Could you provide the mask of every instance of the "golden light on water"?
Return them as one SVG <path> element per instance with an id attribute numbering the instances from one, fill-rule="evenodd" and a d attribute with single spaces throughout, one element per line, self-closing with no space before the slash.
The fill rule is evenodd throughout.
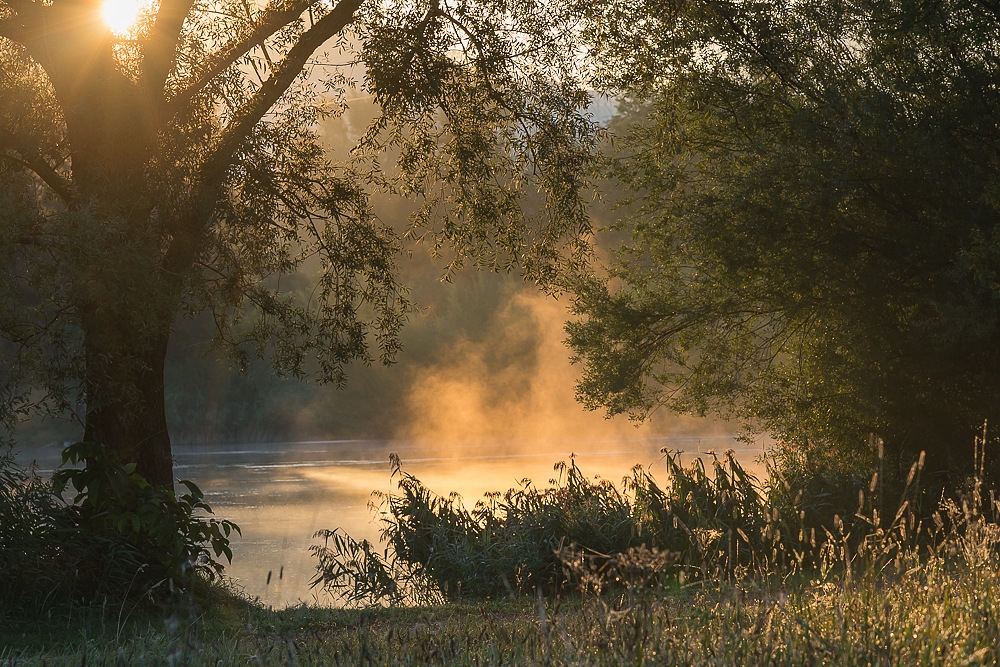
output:
<path id="1" fill-rule="evenodd" d="M 125 35 L 132 29 L 145 5 L 141 0 L 104 0 L 101 11 L 102 18 L 111 31 L 119 36 Z"/>

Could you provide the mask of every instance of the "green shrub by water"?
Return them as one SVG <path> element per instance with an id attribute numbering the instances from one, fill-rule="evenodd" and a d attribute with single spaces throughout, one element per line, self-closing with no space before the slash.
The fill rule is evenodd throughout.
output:
<path id="1" fill-rule="evenodd" d="M 386 601 L 393 603 L 508 596 L 543 589 L 603 587 L 605 578 L 593 575 L 628 563 L 636 573 L 655 570 L 656 578 L 682 572 L 690 579 L 741 569 L 766 570 L 780 554 L 773 536 L 789 535 L 781 517 L 771 511 L 760 483 L 727 452 L 721 461 L 713 456 L 711 474 L 699 459 L 691 467 L 681 467 L 675 454 L 665 453 L 669 484 L 662 488 L 644 468 L 635 467 L 621 489 L 606 480 L 589 480 L 573 462 L 557 464 L 558 479 L 552 488 L 539 489 L 526 482 L 503 493 L 489 493 L 469 512 L 458 497 L 436 495 L 413 476 L 401 471 L 396 459 L 392 475 L 399 477 L 397 493 L 381 495 L 378 516 L 387 548 L 380 552 L 366 542 L 358 543 L 338 531 L 320 531 L 324 544 L 312 547 L 320 562 L 315 582 L 339 599 L 362 604 Z"/>
<path id="2" fill-rule="evenodd" d="M 134 464 L 119 463 L 103 446 L 79 442 L 63 451 L 63 462 L 66 467 L 88 462 L 85 468 L 63 467 L 47 480 L 17 465 L 10 450 L 0 453 L 0 571 L 4 580 L 0 590 L 0 615 L 13 619 L 37 618 L 74 605 L 122 605 L 129 601 L 162 600 L 223 570 L 219 557 L 232 558 L 228 536 L 239 527 L 229 521 L 204 516 L 212 512 L 199 488 L 191 482 L 180 482 L 186 492 L 177 495 L 172 489 L 154 488 L 134 472 Z"/>
<path id="3" fill-rule="evenodd" d="M 392 478 L 398 478 L 398 493 L 376 494 L 385 548 L 354 540 L 340 531 L 319 531 L 323 543 L 312 548 L 319 561 L 314 583 L 345 604 L 410 604 L 463 599 L 514 596 L 535 590 L 602 590 L 655 583 L 797 576 L 851 566 L 855 559 L 872 558 L 884 563 L 919 546 L 935 549 L 959 517 L 946 502 L 927 510 L 927 490 L 920 487 L 922 461 L 914 462 L 907 476 L 891 475 L 880 456 L 852 471 L 809 464 L 796 450 L 782 448 L 765 461 L 768 477 L 763 482 L 743 468 L 729 450 L 721 459 L 712 454 L 708 468 L 701 459 L 682 467 L 677 454 L 665 452 L 666 483 L 661 485 L 647 469 L 636 466 L 620 488 L 605 480 L 589 480 L 573 461 L 555 466 L 559 476 L 551 488 L 539 489 L 527 482 L 504 492 L 489 493 L 469 511 L 457 496 L 440 496 L 400 469 L 398 458 L 393 460 Z M 975 481 L 975 492 L 967 488 L 964 502 L 981 491 L 981 481 Z M 994 508 L 977 500 L 977 512 L 992 513 Z"/>

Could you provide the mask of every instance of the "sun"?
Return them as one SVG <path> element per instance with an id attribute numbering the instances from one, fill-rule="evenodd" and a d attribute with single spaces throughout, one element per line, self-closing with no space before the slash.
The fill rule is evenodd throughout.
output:
<path id="1" fill-rule="evenodd" d="M 104 0 L 101 10 L 101 14 L 104 21 L 113 33 L 120 36 L 128 33 L 136 22 L 144 3 L 140 0 Z"/>

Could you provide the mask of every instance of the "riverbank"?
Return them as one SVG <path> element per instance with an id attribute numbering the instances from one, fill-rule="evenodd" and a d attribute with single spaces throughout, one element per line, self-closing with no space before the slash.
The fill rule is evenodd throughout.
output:
<path id="1" fill-rule="evenodd" d="M 581 440 L 551 440 L 526 443 L 468 440 L 437 448 L 428 443 L 394 440 L 329 441 L 225 444 L 175 447 L 175 476 L 193 481 L 201 488 L 217 517 L 234 521 L 243 532 L 232 535 L 233 563 L 226 563 L 226 571 L 252 597 L 258 598 L 266 606 L 294 606 L 302 602 L 324 604 L 332 602 L 329 596 L 309 585 L 315 575 L 317 562 L 309 547 L 322 542 L 312 537 L 318 530 L 339 528 L 357 539 L 378 542 L 382 526 L 374 518 L 369 506 L 373 490 L 396 492 L 395 482 L 390 478 L 389 453 L 397 453 L 408 472 L 418 477 L 438 494 L 460 493 L 470 510 L 485 492 L 506 490 L 524 478 L 533 479 L 538 489 L 547 487 L 556 462 L 574 459 L 590 478 L 597 476 L 619 483 L 638 462 L 659 479 L 667 479 L 662 449 L 682 450 L 685 463 L 697 456 L 711 458 L 704 452 L 735 449 L 738 460 L 751 470 L 764 449 L 735 441 L 732 435 L 692 436 L 679 435 Z M 60 463 L 61 447 L 24 450 L 17 459 L 23 467 L 37 461 L 44 476 Z"/>
<path id="2" fill-rule="evenodd" d="M 199 600 L 139 616 L 130 609 L 78 609 L 43 626 L 4 625 L 0 632 L 0 664 L 5 665 L 421 665 L 542 665 L 737 664 L 948 665 L 993 663 L 1000 655 L 1000 577 L 992 556 L 980 548 L 947 561 L 934 557 L 903 571 L 838 572 L 825 578 L 680 585 L 677 581 L 655 588 L 620 591 L 598 597 L 569 594 L 488 601 L 466 601 L 433 607 L 355 610 L 303 606 L 277 610 L 265 609 L 217 586 Z"/>

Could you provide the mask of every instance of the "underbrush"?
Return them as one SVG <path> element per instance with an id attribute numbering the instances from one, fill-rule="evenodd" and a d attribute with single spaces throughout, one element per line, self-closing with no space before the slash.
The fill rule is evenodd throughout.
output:
<path id="1" fill-rule="evenodd" d="M 995 518 L 997 501 L 976 475 L 930 508 L 927 490 L 921 488 L 919 462 L 899 479 L 881 482 L 874 473 L 854 492 L 803 500 L 790 481 L 814 473 L 813 488 L 822 488 L 832 477 L 821 467 L 771 470 L 766 481 L 755 480 L 728 454 L 705 465 L 680 466 L 674 455 L 664 459 L 671 474 L 663 486 L 638 467 L 621 488 L 587 478 L 572 462 L 558 467 L 559 477 L 548 490 L 526 485 L 489 497 L 468 512 L 456 497 L 439 497 L 394 465 L 400 492 L 377 497 L 389 546 L 378 551 L 339 532 L 324 533 L 317 583 L 362 609 L 297 607 L 275 612 L 212 584 L 207 597 L 172 598 L 157 615 L 114 608 L 82 608 L 76 622 L 49 623 L 47 641 L 29 626 L 20 631 L 0 624 L 0 664 L 364 665 L 537 665 L 740 664 L 949 665 L 994 663 L 1000 658 L 1000 529 Z M 832 514 L 833 527 L 816 531 L 805 513 L 815 505 Z M 835 512 L 836 502 L 853 504 L 853 514 Z"/>
<path id="2" fill-rule="evenodd" d="M 191 596 L 191 590 L 222 570 L 221 556 L 231 559 L 229 536 L 237 525 L 205 516 L 211 512 L 200 489 L 191 482 L 181 482 L 184 492 L 152 487 L 134 472 L 134 464 L 122 464 L 100 445 L 79 442 L 63 452 L 64 467 L 47 480 L 15 464 L 11 451 L 0 452 L 0 620 L 12 624 L 30 624 L 36 620 L 74 614 L 74 610 L 113 609 L 133 611 L 140 604 L 172 604 L 176 597 Z M 88 461 L 85 468 L 69 467 Z"/>
<path id="3" fill-rule="evenodd" d="M 605 577 L 593 576 L 609 568 L 653 575 L 681 567 L 691 576 L 701 576 L 716 568 L 731 569 L 755 564 L 761 556 L 759 531 L 772 521 L 756 482 L 728 452 L 722 461 L 713 458 L 714 474 L 710 475 L 699 460 L 691 468 L 680 467 L 675 456 L 666 454 L 671 483 L 664 489 L 640 465 L 634 468 L 621 490 L 607 480 L 589 480 L 572 461 L 555 465 L 558 476 L 551 488 L 539 489 L 528 482 L 502 493 L 489 493 L 469 512 L 458 496 L 439 496 L 400 468 L 398 459 L 393 460 L 392 478 L 399 477 L 397 494 L 375 494 L 386 548 L 379 552 L 368 542 L 358 543 L 340 531 L 320 531 L 324 544 L 312 548 L 320 562 L 315 583 L 348 603 L 375 604 L 428 603 L 472 597 L 512 596 L 538 588 L 557 589 L 572 581 L 583 588 L 602 588 Z"/>
<path id="4" fill-rule="evenodd" d="M 922 459 L 911 464 L 907 475 L 892 475 L 879 454 L 866 476 L 845 479 L 825 465 L 806 465 L 791 449 L 779 449 L 780 458 L 767 459 L 768 478 L 762 482 L 745 470 L 728 450 L 721 459 L 713 454 L 708 469 L 700 459 L 682 467 L 676 453 L 663 452 L 668 481 L 660 485 L 649 471 L 637 465 L 619 488 L 605 480 L 589 480 L 573 462 L 557 464 L 558 478 L 541 490 L 526 482 L 503 493 L 489 493 L 469 511 L 457 495 L 439 496 L 401 469 L 398 458 L 393 458 L 391 476 L 398 479 L 398 493 L 377 494 L 373 506 L 382 525 L 383 549 L 336 531 L 319 531 L 322 544 L 311 547 L 319 562 L 313 585 L 322 587 L 341 603 L 359 606 L 417 604 L 516 596 L 537 591 L 630 592 L 657 586 L 677 587 L 702 582 L 803 579 L 825 583 L 859 576 L 859 572 L 898 575 L 934 558 L 955 558 L 975 542 L 979 560 L 990 557 L 1000 534 L 995 518 L 998 505 L 977 474 L 958 487 L 953 496 L 939 495 L 931 510 L 930 490 L 921 487 Z"/>

